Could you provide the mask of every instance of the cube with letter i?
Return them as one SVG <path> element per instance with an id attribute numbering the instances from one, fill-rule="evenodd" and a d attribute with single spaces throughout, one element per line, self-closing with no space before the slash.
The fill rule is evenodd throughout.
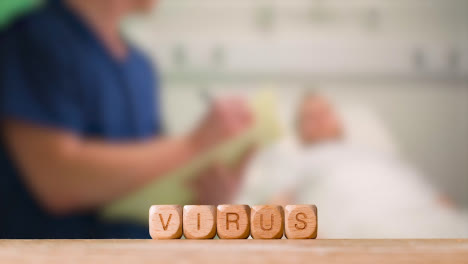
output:
<path id="1" fill-rule="evenodd" d="M 216 234 L 216 207 L 209 205 L 185 205 L 183 211 L 183 231 L 185 238 L 190 239 L 212 239 Z"/>

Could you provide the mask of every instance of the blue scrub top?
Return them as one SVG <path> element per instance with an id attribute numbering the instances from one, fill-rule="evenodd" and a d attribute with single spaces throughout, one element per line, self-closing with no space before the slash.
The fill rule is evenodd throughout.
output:
<path id="1" fill-rule="evenodd" d="M 72 132 L 85 137 L 97 137 L 111 141 L 140 140 L 157 135 L 160 131 L 160 124 L 158 108 L 155 104 L 158 100 L 158 81 L 150 64 L 141 53 L 130 46 L 128 56 L 123 60 L 116 60 L 80 18 L 59 1 L 51 1 L 40 9 L 20 19 L 0 35 L 0 103 L 2 119 L 16 119 L 33 124 Z M 101 223 L 94 212 L 63 217 L 52 216 L 43 210 L 25 187 L 22 177 L 11 158 L 2 139 L 0 150 L 0 238 L 148 238 L 147 228 L 121 223 Z"/>

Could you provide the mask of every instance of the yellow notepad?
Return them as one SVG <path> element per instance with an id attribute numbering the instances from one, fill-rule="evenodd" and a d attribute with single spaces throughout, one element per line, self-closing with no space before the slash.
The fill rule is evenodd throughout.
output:
<path id="1" fill-rule="evenodd" d="M 255 95 L 250 102 L 251 107 L 255 117 L 255 125 L 248 131 L 237 138 L 223 144 L 201 155 L 185 166 L 172 172 L 158 180 L 131 194 L 115 202 L 104 209 L 101 214 L 104 219 L 111 220 L 128 220 L 143 223 L 147 223 L 148 215 L 148 210 L 152 204 L 190 204 L 192 199 L 192 193 L 184 186 L 184 182 L 193 177 L 209 166 L 214 161 L 222 162 L 229 165 L 234 163 L 239 160 L 242 156 L 252 145 L 263 146 L 273 141 L 279 137 L 280 133 L 280 126 L 278 121 L 277 108 L 277 101 L 274 93 L 267 91 L 262 91 Z"/>

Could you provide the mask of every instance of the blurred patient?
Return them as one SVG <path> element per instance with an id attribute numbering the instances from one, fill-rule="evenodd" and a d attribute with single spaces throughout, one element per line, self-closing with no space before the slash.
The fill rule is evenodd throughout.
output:
<path id="1" fill-rule="evenodd" d="M 251 204 L 266 203 L 291 204 L 297 203 L 302 204 L 313 203 L 318 205 L 319 237 L 324 238 L 399 238 L 468 237 L 468 219 L 453 208 L 440 203 L 440 194 L 425 182 L 418 172 L 400 159 L 397 153 L 385 144 L 366 144 L 374 139 L 369 135 L 363 142 L 358 143 L 352 139 L 350 126 L 355 124 L 349 123 L 345 126 L 345 112 L 339 113 L 339 109 L 335 107 L 323 96 L 316 94 L 307 94 L 299 105 L 296 118 L 294 139 L 285 140 L 259 154 L 249 168 L 245 183 L 239 196 L 238 202 Z M 366 128 L 372 121 L 368 119 L 357 128 L 357 134 L 365 134 Z M 378 130 L 379 137 L 386 133 L 382 130 Z"/>
<path id="2" fill-rule="evenodd" d="M 240 133 L 250 125 L 250 113 L 242 100 L 234 98 L 216 100 L 199 126 L 192 133 L 178 138 L 163 136 L 158 76 L 145 56 L 122 37 L 119 30 L 119 22 L 128 15 L 152 10 L 155 0 L 49 0 L 39 9 L 19 19 L 0 35 L 0 100 L 2 138 L 0 148 L 0 238 L 148 238 L 147 227 L 120 223 L 102 223 L 95 214 L 99 208 L 159 178 L 168 172 L 187 163 L 198 154 Z M 228 197 L 231 185 L 219 185 L 228 187 L 221 192 Z"/>

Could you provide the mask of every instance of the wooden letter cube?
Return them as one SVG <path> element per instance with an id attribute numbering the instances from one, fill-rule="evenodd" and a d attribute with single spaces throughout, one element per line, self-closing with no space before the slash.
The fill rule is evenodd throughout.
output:
<path id="1" fill-rule="evenodd" d="M 250 233 L 250 207 L 247 205 L 219 205 L 217 208 L 217 233 L 220 239 L 244 239 L 249 237 Z"/>
<path id="2" fill-rule="evenodd" d="M 185 205 L 183 211 L 183 232 L 185 237 L 189 239 L 212 239 L 216 234 L 216 207 L 209 205 Z"/>
<path id="3" fill-rule="evenodd" d="M 282 238 L 284 231 L 284 212 L 282 206 L 268 205 L 259 205 L 257 206 L 253 206 L 251 210 L 251 234 L 254 239 L 278 239 Z"/>
<path id="4" fill-rule="evenodd" d="M 287 205 L 285 208 L 285 234 L 288 239 L 311 239 L 317 237 L 317 207 L 314 205 Z"/>
<path id="5" fill-rule="evenodd" d="M 149 211 L 149 228 L 150 234 L 153 239 L 179 239 L 182 235 L 182 207 L 179 205 L 152 205 Z"/>

